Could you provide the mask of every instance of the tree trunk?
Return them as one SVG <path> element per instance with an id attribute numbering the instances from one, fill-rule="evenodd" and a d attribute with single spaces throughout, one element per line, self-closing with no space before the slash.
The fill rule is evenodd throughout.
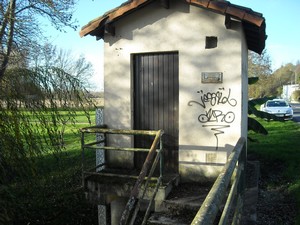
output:
<path id="1" fill-rule="evenodd" d="M 0 79 L 4 78 L 3 77 L 9 62 L 9 58 L 11 53 L 12 46 L 14 33 L 15 19 L 16 1 L 17 0 L 10 0 L 9 7 L 8 7 L 6 15 L 8 15 L 8 17 L 6 20 L 4 17 L 4 21 L 3 28 L 2 26 L 1 32 L 5 30 L 5 27 L 7 23 L 5 23 L 5 21 L 8 21 L 9 25 L 8 36 L 7 40 L 6 53 L 3 52 L 6 50 L 2 49 L 3 53 L 3 61 L 1 62 L 0 69 Z M 2 32 L 0 37 L 2 42 L 3 40 L 3 38 L 4 32 Z"/>

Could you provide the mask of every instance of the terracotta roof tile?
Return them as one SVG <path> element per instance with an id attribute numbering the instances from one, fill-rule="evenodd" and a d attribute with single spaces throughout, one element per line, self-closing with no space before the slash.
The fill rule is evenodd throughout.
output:
<path id="1" fill-rule="evenodd" d="M 120 17 L 126 13 L 139 7 L 145 3 L 147 2 L 151 2 L 148 0 L 135 0 L 133 1 L 129 1 L 124 4 L 120 7 L 116 8 L 116 10 L 115 10 L 109 14 L 109 20 L 112 21 Z"/>
<path id="2" fill-rule="evenodd" d="M 254 51 L 260 54 L 263 50 L 265 46 L 266 35 L 265 30 L 265 19 L 261 13 L 255 12 L 249 8 L 244 7 L 232 4 L 228 1 L 208 0 L 186 0 L 187 3 L 227 16 L 240 20 L 242 23 L 244 28 L 249 49 Z M 103 15 L 93 20 L 83 27 L 80 32 L 80 37 L 88 35 L 97 36 L 100 40 L 104 35 L 105 24 L 111 23 L 125 15 L 137 9 L 155 0 L 130 0 L 125 2 L 120 6 L 107 12 Z"/>
<path id="3" fill-rule="evenodd" d="M 207 8 L 215 11 L 219 13 L 225 14 L 226 10 L 228 6 L 227 2 L 219 1 L 209 1 L 208 7 Z"/>

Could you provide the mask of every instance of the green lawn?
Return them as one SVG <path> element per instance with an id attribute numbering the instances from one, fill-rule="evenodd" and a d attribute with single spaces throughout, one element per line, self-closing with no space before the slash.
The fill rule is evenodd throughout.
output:
<path id="1" fill-rule="evenodd" d="M 257 140 L 257 142 L 249 142 L 248 149 L 248 154 L 255 154 L 260 159 L 262 173 L 270 173 L 279 174 L 280 179 L 271 179 L 268 184 L 270 187 L 275 186 L 284 185 L 289 193 L 296 199 L 298 206 L 298 215 L 296 224 L 300 224 L 300 160 L 300 150 L 299 146 L 300 136 L 300 125 L 292 121 L 280 122 L 273 122 L 275 121 L 268 122 L 263 120 L 259 120 L 269 132 L 270 133 L 266 136 L 259 135 L 249 131 L 249 136 Z"/>
<path id="2" fill-rule="evenodd" d="M 61 151 L 42 155 L 35 159 L 36 168 L 33 175 L 21 181 L 17 181 L 5 186 L 0 186 L 0 203 L 6 211 L 0 213 L 0 223 L 5 220 L 5 224 L 17 224 L 44 225 L 49 224 L 62 225 L 66 225 L 70 224 L 74 225 L 97 224 L 97 210 L 96 206 L 91 205 L 85 201 L 83 190 L 81 188 L 81 146 L 79 129 L 83 127 L 90 126 L 84 112 L 78 111 L 75 125 L 67 124 L 64 134 L 64 147 Z M 90 110 L 92 125 L 95 125 L 95 112 Z M 90 152 L 87 156 L 91 161 L 95 162 L 94 152 Z"/>

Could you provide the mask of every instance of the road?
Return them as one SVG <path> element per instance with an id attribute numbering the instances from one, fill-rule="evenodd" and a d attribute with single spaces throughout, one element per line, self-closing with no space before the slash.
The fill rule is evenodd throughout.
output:
<path id="1" fill-rule="evenodd" d="M 300 123 L 300 103 L 294 104 L 296 103 L 291 104 L 292 107 L 294 112 L 293 121 L 296 121 L 294 122 Z"/>

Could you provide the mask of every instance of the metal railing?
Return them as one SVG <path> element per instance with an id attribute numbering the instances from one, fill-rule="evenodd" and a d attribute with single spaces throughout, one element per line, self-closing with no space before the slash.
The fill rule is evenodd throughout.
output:
<path id="1" fill-rule="evenodd" d="M 96 169 L 102 167 L 106 165 L 106 163 L 100 164 L 90 169 L 85 169 L 85 149 L 98 149 L 110 151 L 118 150 L 123 151 L 148 152 L 146 159 L 138 176 L 126 175 L 118 175 L 122 177 L 136 178 L 136 181 L 131 192 L 130 196 L 120 221 L 120 225 L 133 224 L 140 207 L 140 200 L 144 198 L 148 188 L 150 180 L 153 180 L 152 177 L 158 162 L 160 163 L 159 176 L 156 180 L 157 181 L 152 194 L 150 198 L 149 204 L 145 214 L 144 219 L 142 224 L 146 224 L 147 218 L 149 216 L 150 210 L 159 187 L 162 181 L 164 164 L 163 166 L 163 146 L 162 137 L 164 133 L 163 130 L 154 131 L 142 130 L 127 130 L 107 129 L 105 125 L 100 126 L 96 126 L 84 128 L 81 129 L 82 163 L 83 173 L 83 186 L 87 176 L 92 175 L 100 175 L 100 172 L 95 172 Z M 121 147 L 107 146 L 106 136 L 110 134 L 125 135 L 142 135 L 153 136 L 155 137 L 150 148 L 128 148 Z M 85 134 L 89 133 L 99 134 L 103 137 L 99 140 L 89 143 L 85 143 Z M 99 144 L 103 144 L 103 146 L 98 146 Z"/>
<path id="2" fill-rule="evenodd" d="M 219 219 L 218 224 L 219 225 L 223 225 L 231 223 L 232 224 L 240 224 L 241 215 L 243 206 L 243 202 L 245 186 L 245 175 L 246 153 L 246 138 L 241 137 L 238 141 L 232 152 L 229 157 L 227 162 L 224 167 L 222 171 L 217 178 L 213 186 L 207 196 L 201 207 L 194 218 L 191 224 L 194 225 L 207 225 L 216 224 L 216 220 Z M 225 195 L 228 194 L 225 205 L 223 208 Z M 222 212 L 220 218 L 217 217 L 220 212 Z M 232 182 L 229 192 L 227 191 L 230 185 Z"/>
<path id="3" fill-rule="evenodd" d="M 105 162 L 89 170 L 85 170 L 84 163 L 85 149 L 101 149 L 109 151 L 118 150 L 123 151 L 148 152 L 146 159 L 138 176 L 126 175 L 118 175 L 123 177 L 136 178 L 136 182 L 132 189 L 131 194 L 124 210 L 120 221 L 120 225 L 133 224 L 140 207 L 140 200 L 144 198 L 150 180 L 153 180 L 153 173 L 158 163 L 160 163 L 160 170 L 159 176 L 156 180 L 156 185 L 152 190 L 152 194 L 142 224 L 146 224 L 150 211 L 153 202 L 159 187 L 162 181 L 163 173 L 163 140 L 162 142 L 163 131 L 124 130 L 108 129 L 103 126 L 95 126 L 93 127 L 81 128 L 82 136 L 81 142 L 82 146 L 82 153 L 83 183 L 87 175 L 96 175 L 101 173 L 92 171 L 104 166 Z M 191 224 L 194 225 L 209 225 L 216 224 L 221 225 L 230 224 L 240 224 L 241 215 L 243 206 L 245 183 L 246 149 L 246 139 L 241 137 L 231 153 L 226 164 L 214 183 L 211 189 Z M 155 136 L 150 149 L 146 148 L 127 148 L 107 146 L 106 137 L 109 134 L 132 135 L 146 135 Z M 102 134 L 103 139 L 90 143 L 85 143 L 85 133 Z M 97 146 L 103 142 L 104 146 Z"/>

